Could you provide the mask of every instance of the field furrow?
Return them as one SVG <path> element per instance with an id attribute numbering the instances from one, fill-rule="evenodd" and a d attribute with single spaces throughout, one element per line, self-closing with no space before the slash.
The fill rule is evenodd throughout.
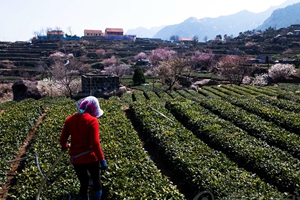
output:
<path id="1" fill-rule="evenodd" d="M 278 199 L 283 198 L 284 195 L 278 192 L 275 188 L 264 182 L 254 174 L 240 168 L 235 163 L 231 161 L 224 154 L 210 148 L 200 140 L 195 137 L 193 133 L 188 130 L 172 116 L 170 112 L 163 107 L 160 103 L 151 101 L 150 104 L 155 109 L 148 109 L 146 104 L 142 102 L 134 102 L 131 106 L 136 122 L 142 126 L 144 132 L 147 136 L 149 141 L 152 141 L 154 147 L 160 151 L 160 155 L 170 167 L 177 174 L 181 180 L 181 184 L 189 188 L 190 193 L 195 195 L 200 192 L 206 190 L 210 191 L 219 199 L 266 198 L 264 199 L 274 198 Z"/>
<path id="2" fill-rule="evenodd" d="M 238 128 L 231 123 L 220 118 L 208 110 L 193 102 L 187 102 L 174 103 L 167 102 L 166 106 L 177 118 L 196 135 L 210 146 L 223 152 L 230 158 L 244 168 L 257 174 L 268 182 L 277 186 L 280 190 L 292 193 L 298 190 L 300 185 L 300 164 L 299 160 L 294 158 L 278 148 L 271 147 L 265 142 L 249 135 L 241 129 Z"/>

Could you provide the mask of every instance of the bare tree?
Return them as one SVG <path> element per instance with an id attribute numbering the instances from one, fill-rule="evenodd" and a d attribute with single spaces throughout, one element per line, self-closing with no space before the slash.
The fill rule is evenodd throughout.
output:
<path id="1" fill-rule="evenodd" d="M 68 28 L 67 28 L 70 35 L 71 37 L 72 35 L 72 29 L 70 25 Z"/>
<path id="2" fill-rule="evenodd" d="M 194 37 L 193 35 L 192 42 L 194 49 L 197 45 L 199 41 L 199 38 L 196 34 Z"/>
<path id="3" fill-rule="evenodd" d="M 177 35 L 172 35 L 170 38 L 171 41 L 177 42 L 179 38 L 179 36 Z"/>

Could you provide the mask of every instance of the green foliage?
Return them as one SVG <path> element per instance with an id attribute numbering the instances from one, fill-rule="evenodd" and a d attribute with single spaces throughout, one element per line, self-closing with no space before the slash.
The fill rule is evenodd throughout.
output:
<path id="1" fill-rule="evenodd" d="M 33 99 L 27 99 L 21 102 L 11 104 L 0 116 L 0 143 L 1 149 L 0 172 L 0 185 L 3 185 L 7 178 L 6 175 L 6 171 L 10 169 L 11 163 L 6 162 L 13 159 L 14 159 L 22 145 L 28 133 L 33 129 L 36 122 L 39 117 L 43 111 L 41 104 Z"/>
<path id="2" fill-rule="evenodd" d="M 180 184 L 189 186 L 189 191 L 202 191 L 209 189 L 214 194 L 217 199 L 240 199 L 244 196 L 255 199 L 263 196 L 265 198 L 278 198 L 283 197 L 278 191 L 271 186 L 265 183 L 255 175 L 240 168 L 233 162 L 228 159 L 225 154 L 221 153 L 210 148 L 203 142 L 197 139 L 194 134 L 185 128 L 162 105 L 155 101 L 150 101 L 146 103 L 152 107 L 148 107 L 144 102 L 134 102 L 131 107 L 134 113 L 135 119 L 137 123 L 142 125 L 143 131 L 149 141 L 153 141 L 154 148 L 158 149 L 159 153 L 174 172 L 179 176 Z M 176 101 L 180 105 L 186 106 L 182 102 Z"/>
<path id="3" fill-rule="evenodd" d="M 146 79 L 144 74 L 140 66 L 137 66 L 134 71 L 133 78 L 132 78 L 134 85 L 140 85 L 146 82 Z"/>
<path id="4" fill-rule="evenodd" d="M 213 148 L 222 151 L 231 159 L 238 163 L 240 167 L 243 167 L 259 175 L 282 190 L 293 193 L 299 189 L 300 183 L 299 170 L 300 164 L 299 160 L 294 158 L 290 155 L 278 148 L 271 147 L 265 142 L 259 139 L 257 139 L 249 135 L 244 131 L 238 128 L 229 122 L 222 119 L 212 113 L 208 110 L 194 103 L 189 102 L 185 103 L 181 102 L 167 102 L 166 107 L 188 127 L 202 140 L 209 144 Z"/>
<path id="5" fill-rule="evenodd" d="M 167 178 L 162 175 L 145 151 L 140 145 L 140 141 L 137 133 L 129 121 L 124 114 L 119 99 L 115 98 L 110 98 L 109 101 L 103 101 L 99 103 L 107 114 L 100 118 L 102 143 L 109 166 L 108 170 L 103 175 L 103 184 L 109 188 L 108 199 L 134 199 L 139 196 L 142 199 L 184 199 L 184 197 L 172 183 Z"/>
<path id="6" fill-rule="evenodd" d="M 290 101 L 297 99 L 296 87 L 284 92 L 280 88 L 244 86 L 206 86 L 201 88 L 198 93 L 192 90 L 165 91 L 162 86 L 154 92 L 151 86 L 139 86 L 131 93 L 124 94 L 121 98 L 113 97 L 107 100 L 99 99 L 101 106 L 105 113 L 99 120 L 100 126 L 101 142 L 109 167 L 102 175 L 105 188 L 108 188 L 108 199 L 134 199 L 138 197 L 145 199 L 184 199 L 205 190 L 211 191 L 217 199 L 285 199 L 290 198 L 294 192 L 300 189 L 300 151 L 298 130 L 300 121 L 298 113 L 300 109 L 297 101 Z M 41 170 L 44 174 L 48 171 L 60 152 L 60 147 L 58 140 L 66 116 L 76 112 L 76 103 L 73 99 L 59 98 L 44 98 L 40 100 L 27 99 L 21 102 L 1 104 L 0 125 L 0 141 L 2 157 L 0 164 L 0 181 L 1 185 L 6 181 L 7 177 L 6 171 L 11 167 L 7 161 L 15 158 L 26 136 L 33 128 L 39 117 L 46 111 L 46 115 L 36 130 L 35 136 L 26 152 L 26 159 L 22 164 L 22 170 L 18 172 L 15 183 L 7 198 L 16 199 L 34 199 L 42 179 L 37 163 L 36 156 Z M 76 199 L 79 187 L 79 183 L 72 167 L 68 162 L 69 157 L 66 153 L 49 178 L 41 195 L 41 199 L 66 199 L 66 191 L 71 195 L 72 199 Z M 180 181 L 174 184 L 162 173 L 166 169 L 177 177 Z M 156 158 L 152 160 L 154 155 L 144 149 L 146 143 L 150 144 L 158 153 Z M 163 160 L 165 169 L 160 171 L 159 164 L 155 163 L 156 159 Z M 134 125 L 126 116 L 133 116 L 133 121 L 138 123 L 139 133 Z M 183 191 L 179 190 L 188 186 L 183 196 Z M 141 142 L 141 133 L 144 138 Z"/>

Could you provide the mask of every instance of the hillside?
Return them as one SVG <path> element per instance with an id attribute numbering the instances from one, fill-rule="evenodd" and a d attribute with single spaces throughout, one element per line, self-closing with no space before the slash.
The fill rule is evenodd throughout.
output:
<path id="1" fill-rule="evenodd" d="M 300 7 L 300 3 L 296 3 L 296 4 L 291 5 L 284 8 L 279 9 L 275 10 L 269 18 L 265 20 L 263 24 L 257 27 L 258 30 L 264 30 L 270 27 L 277 29 L 284 28 L 294 24 L 300 24 L 300 12 L 299 14 Z"/>
<path id="2" fill-rule="evenodd" d="M 191 200 L 200 194 L 220 199 L 240 199 L 244 197 L 255 199 L 287 199 L 292 197 L 299 188 L 300 179 L 298 175 L 300 167 L 299 123 L 300 99 L 297 93 L 274 87 L 232 86 L 203 87 L 198 93 L 191 90 L 166 91 L 136 90 L 131 93 L 127 93 L 120 98 L 114 97 L 107 100 L 99 99 L 101 107 L 105 114 L 99 120 L 101 127 L 101 142 L 108 164 L 108 169 L 102 172 L 105 200 L 132 198 L 139 196 L 148 199 L 162 199 Z M 17 198 L 21 200 L 33 199 L 36 195 L 44 173 L 48 171 L 60 153 L 58 139 L 66 116 L 76 112 L 75 101 L 67 98 L 44 98 L 40 100 L 27 99 L 20 102 L 8 102 L 0 105 L 0 121 L 2 125 L 0 132 L 0 143 L 3 148 L 0 171 L 0 197 Z M 77 198 L 78 182 L 73 169 L 69 164 L 69 156 L 65 153 L 48 180 L 41 193 L 41 197 L 50 199 Z M 19 162 L 6 162 L 17 159 Z"/>
<path id="3" fill-rule="evenodd" d="M 53 53 L 59 51 L 68 54 L 72 53 L 78 60 L 85 64 L 88 64 L 95 70 L 103 69 L 102 60 L 115 56 L 121 62 L 133 67 L 135 64 L 134 56 L 141 52 L 144 52 L 149 55 L 151 51 L 160 47 L 167 47 L 181 53 L 188 55 L 198 50 L 211 49 L 214 54 L 218 56 L 231 54 L 248 55 L 258 59 L 264 59 L 263 56 L 272 56 L 271 62 L 278 60 L 288 60 L 300 54 L 300 47 L 299 36 L 296 31 L 300 29 L 299 25 L 294 25 L 286 28 L 277 29 L 268 29 L 263 32 L 247 31 L 239 34 L 239 36 L 234 38 L 228 37 L 221 40 L 210 40 L 206 42 L 199 42 L 195 43 L 191 42 L 173 43 L 169 41 L 138 38 L 134 41 L 124 40 L 87 40 L 83 39 L 76 41 L 52 40 L 33 40 L 31 43 L 27 42 L 14 42 L 16 43 L 4 42 L 0 42 L 0 79 L 2 83 L 9 81 L 13 81 L 22 77 L 27 74 L 38 79 L 39 73 L 39 67 L 42 65 L 49 65 L 48 57 Z M 95 52 L 100 49 L 105 50 L 105 56 L 100 56 Z M 196 19 L 189 19 L 190 22 Z"/>

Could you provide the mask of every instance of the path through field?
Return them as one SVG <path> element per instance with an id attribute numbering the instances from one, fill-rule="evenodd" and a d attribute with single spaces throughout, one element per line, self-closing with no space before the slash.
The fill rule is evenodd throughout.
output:
<path id="1" fill-rule="evenodd" d="M 22 147 L 19 149 L 18 153 L 14 159 L 11 161 L 16 160 L 16 162 L 12 162 L 12 165 L 10 171 L 9 169 L 7 173 L 7 177 L 8 177 L 6 182 L 3 186 L 1 191 L 0 192 L 0 199 L 6 199 L 8 193 L 13 185 L 15 184 L 16 180 L 16 173 L 21 169 L 22 169 L 23 160 L 29 158 L 26 158 L 26 151 L 30 146 L 32 144 L 32 140 L 35 134 L 38 127 L 43 121 L 44 117 L 45 117 L 48 110 L 49 109 L 45 109 L 43 113 L 39 118 L 35 124 L 33 129 L 29 132 L 26 138 L 23 143 Z"/>

